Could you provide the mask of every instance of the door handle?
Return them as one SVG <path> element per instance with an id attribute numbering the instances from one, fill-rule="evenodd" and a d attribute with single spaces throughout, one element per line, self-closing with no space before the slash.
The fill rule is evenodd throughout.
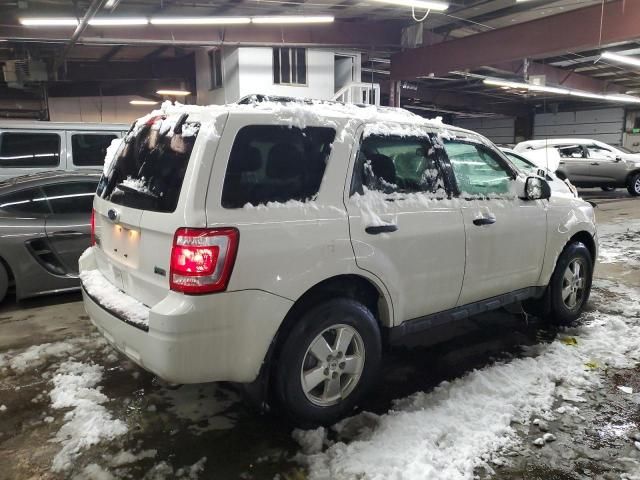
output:
<path id="1" fill-rule="evenodd" d="M 485 217 L 477 218 L 473 220 L 473 224 L 477 226 L 490 225 L 496 223 L 496 218 L 492 216 L 490 217 Z"/>
<path id="2" fill-rule="evenodd" d="M 365 232 L 372 235 L 384 233 L 391 233 L 397 231 L 398 229 L 397 225 L 389 224 L 388 225 L 374 226 L 369 226 L 365 228 Z"/>
<path id="3" fill-rule="evenodd" d="M 592 162 L 591 165 L 596 166 L 600 164 L 597 162 Z"/>

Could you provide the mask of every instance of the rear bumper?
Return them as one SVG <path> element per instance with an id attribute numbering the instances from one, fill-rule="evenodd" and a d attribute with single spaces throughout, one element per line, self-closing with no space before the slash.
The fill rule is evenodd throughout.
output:
<path id="1" fill-rule="evenodd" d="M 198 383 L 214 381 L 251 382 L 256 379 L 270 344 L 293 302 L 259 290 L 249 290 L 198 296 L 190 296 L 170 291 L 165 298 L 150 309 L 148 332 L 127 323 L 104 307 L 82 289 L 85 308 L 92 322 L 111 345 L 143 368 L 172 383 Z M 95 269 L 95 260 L 90 253 L 83 256 L 81 263 L 81 270 Z"/>

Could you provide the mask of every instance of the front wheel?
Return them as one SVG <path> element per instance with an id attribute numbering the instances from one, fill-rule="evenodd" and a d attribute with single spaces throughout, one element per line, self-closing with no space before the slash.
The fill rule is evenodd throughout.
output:
<path id="1" fill-rule="evenodd" d="M 593 261 L 590 252 L 582 242 L 574 242 L 565 247 L 558 260 L 549 286 L 548 295 L 550 296 L 551 314 L 557 324 L 566 325 L 576 320 L 582 312 L 589 298 L 592 283 Z"/>
<path id="2" fill-rule="evenodd" d="M 640 173 L 636 173 L 629 178 L 627 186 L 628 192 L 633 196 L 640 196 Z"/>
<path id="3" fill-rule="evenodd" d="M 352 411 L 362 397 L 370 388 L 378 375 L 381 355 L 381 338 L 376 319 L 368 308 L 355 300 L 343 298 L 325 302 L 312 308 L 299 320 L 286 339 L 275 367 L 275 387 L 282 410 L 295 424 L 303 427 L 332 424 Z"/>
<path id="4" fill-rule="evenodd" d="M 2 302 L 6 296 L 8 290 L 9 284 L 9 279 L 8 272 L 4 266 L 0 261 L 0 302 Z"/>

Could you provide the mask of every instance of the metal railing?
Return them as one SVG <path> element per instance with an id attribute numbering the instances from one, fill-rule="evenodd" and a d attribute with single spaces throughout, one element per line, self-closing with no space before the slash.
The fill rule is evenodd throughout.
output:
<path id="1" fill-rule="evenodd" d="M 380 106 L 380 85 L 375 83 L 354 82 L 346 85 L 336 92 L 333 98 L 336 101 L 345 103 L 368 104 Z"/>

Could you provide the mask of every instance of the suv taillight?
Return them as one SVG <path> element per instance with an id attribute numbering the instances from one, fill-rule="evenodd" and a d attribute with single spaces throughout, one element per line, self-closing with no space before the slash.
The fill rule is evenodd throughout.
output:
<path id="1" fill-rule="evenodd" d="M 171 253 L 170 272 L 170 290 L 191 294 L 200 294 L 224 291 L 227 286 L 235 261 L 239 240 L 239 231 L 233 228 L 198 229 L 192 228 L 181 228 L 176 231 Z"/>
<path id="2" fill-rule="evenodd" d="M 93 246 L 96 244 L 95 229 L 95 209 L 92 209 L 90 223 L 91 230 L 90 235 L 90 245 Z"/>

